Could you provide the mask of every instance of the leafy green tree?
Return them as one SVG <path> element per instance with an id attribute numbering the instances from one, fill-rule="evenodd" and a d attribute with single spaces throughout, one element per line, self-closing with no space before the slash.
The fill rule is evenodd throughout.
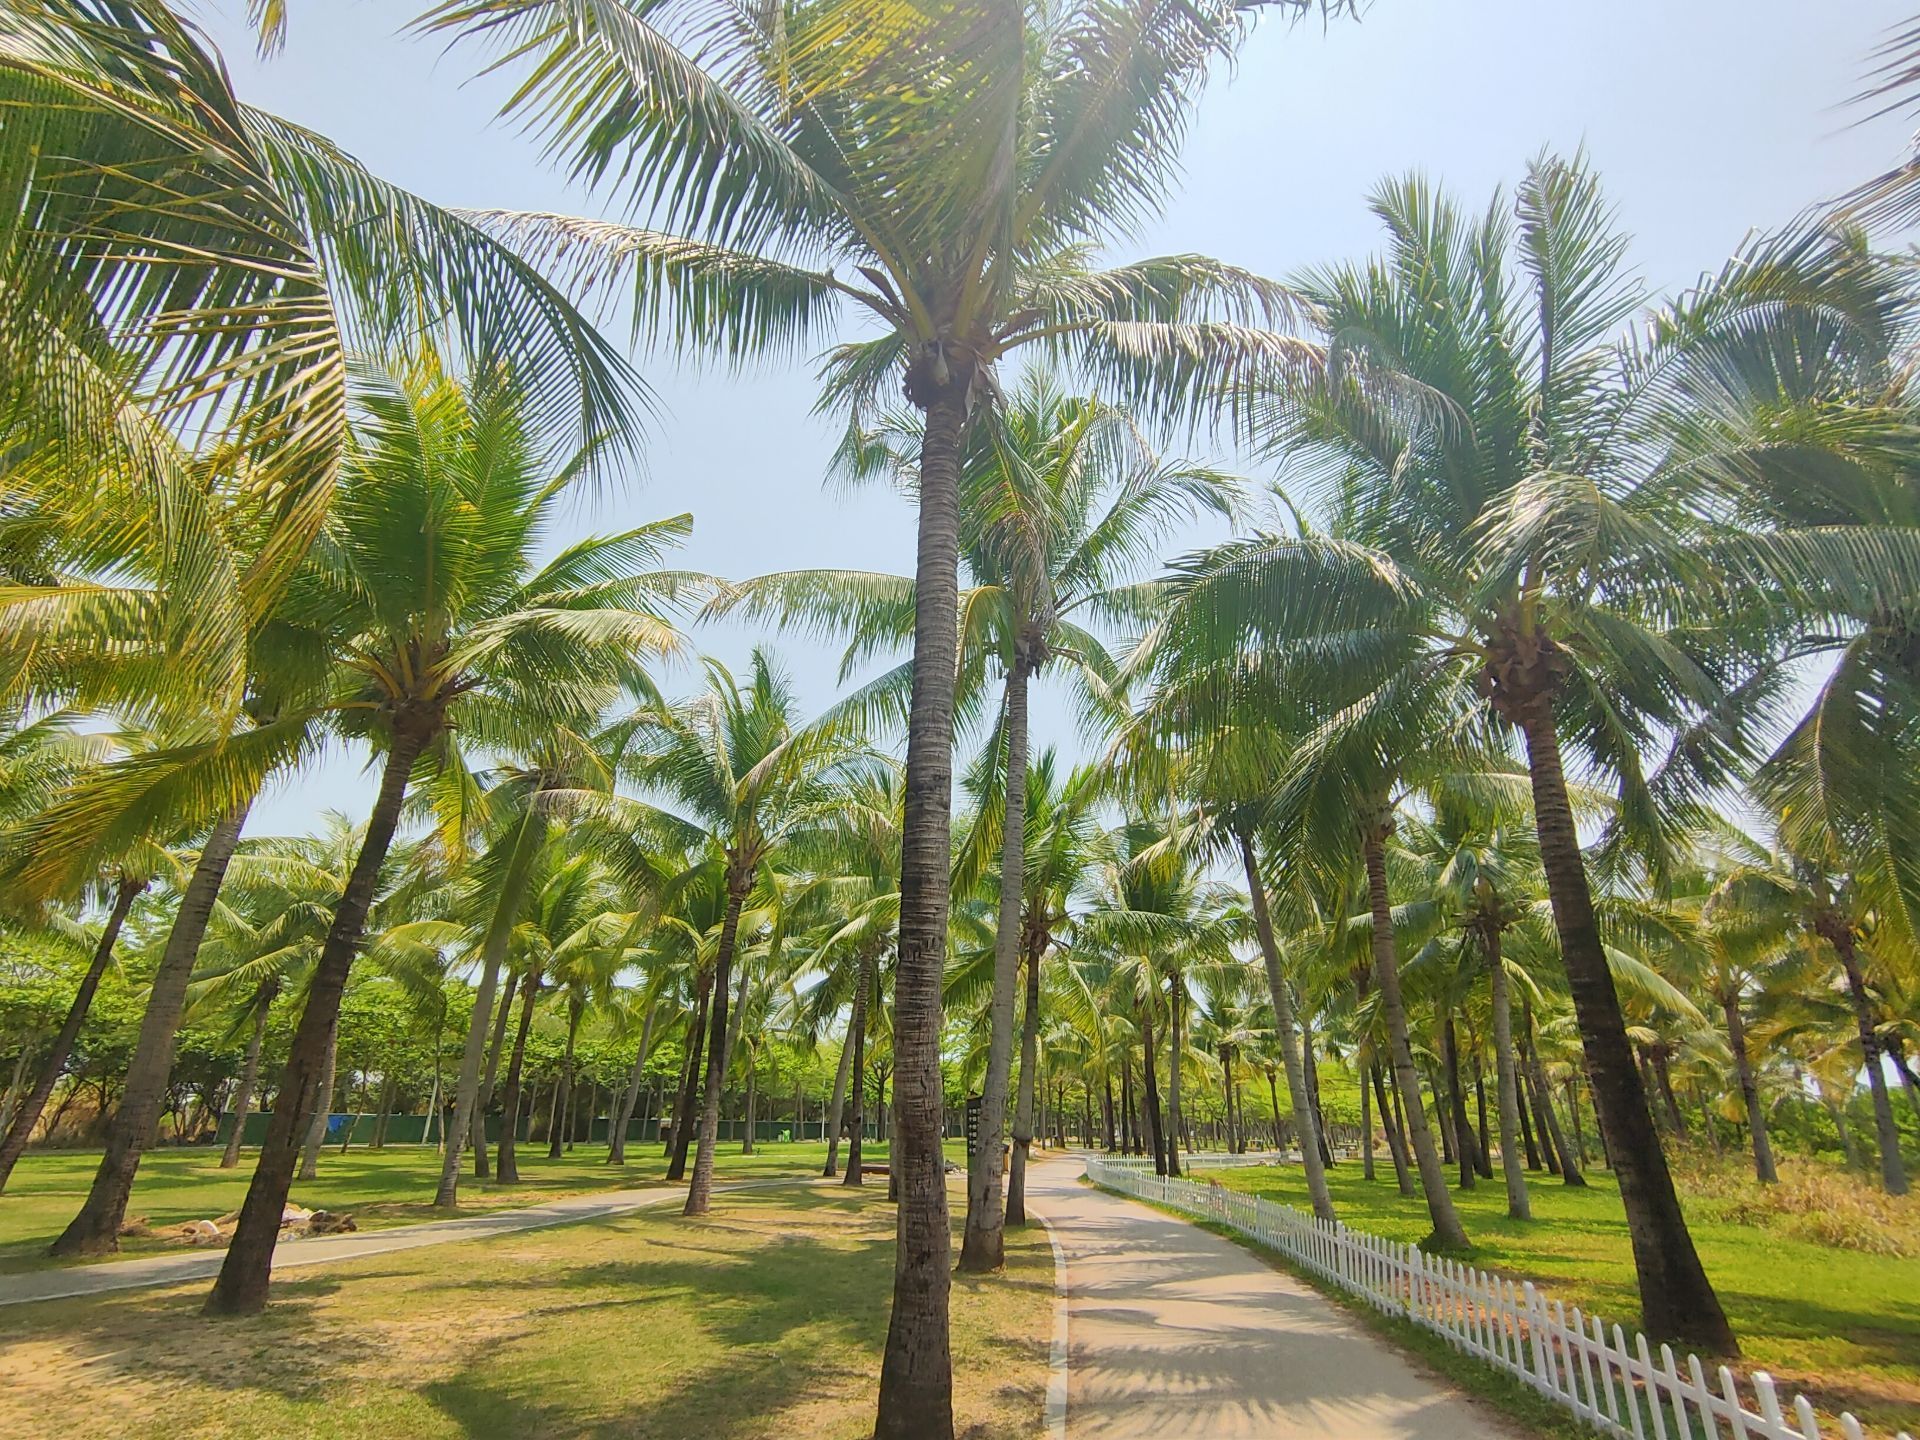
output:
<path id="1" fill-rule="evenodd" d="M 352 618 L 351 690 L 338 702 L 341 719 L 383 750 L 381 781 L 363 843 L 319 957 L 252 1184 L 209 1306 L 215 1312 L 248 1314 L 264 1306 L 271 1257 L 297 1148 L 296 1126 L 315 1107 L 328 1038 L 414 769 L 445 752 L 450 724 L 500 744 L 596 716 L 624 688 L 644 683 L 644 663 L 677 645 L 677 633 L 659 611 L 659 586 L 642 565 L 664 537 L 656 528 L 575 542 L 541 566 L 532 557 L 566 488 L 586 457 L 544 454 L 521 393 L 495 376 L 461 385 L 428 360 L 406 373 L 369 379 L 358 441 L 314 565 L 311 603 Z"/>
<path id="2" fill-rule="evenodd" d="M 1082 707 L 1094 712 L 1112 707 L 1116 668 L 1097 630 L 1141 621 L 1153 589 L 1136 583 L 1159 538 L 1196 512 L 1229 513 L 1235 484 L 1218 471 L 1161 458 L 1126 413 L 1097 401 L 1070 397 L 1044 371 L 1029 371 L 997 407 L 967 431 L 960 462 L 961 658 L 956 694 L 962 710 L 978 708 L 990 669 L 1004 678 L 994 742 L 1001 782 L 977 814 L 988 827 L 966 837 L 961 853 L 984 864 L 980 849 L 998 835 L 1000 890 L 990 1037 L 959 1268 L 970 1273 L 998 1269 L 1003 1262 L 1001 1169 L 1008 1102 L 1023 890 L 1020 877 L 1030 684 L 1050 672 L 1069 677 Z M 770 575 L 732 586 L 716 607 L 852 636 L 842 663 L 843 676 L 866 657 L 911 648 L 916 624 L 912 579 L 864 572 L 802 571 Z M 917 491 L 920 415 L 888 415 L 875 430 L 850 433 L 840 464 L 855 479 L 892 478 L 910 495 Z M 852 708 L 904 708 L 914 671 L 910 662 L 890 670 L 843 703 Z"/>
<path id="3" fill-rule="evenodd" d="M 940 1136 L 941 982 L 946 953 L 960 466 L 970 414 L 994 401 L 996 367 L 1011 351 L 1035 345 L 1089 372 L 1116 403 L 1164 409 L 1213 405 L 1229 377 L 1302 360 L 1305 348 L 1269 328 L 1292 314 L 1286 292 L 1244 271 L 1196 256 L 1172 256 L 1097 270 L 1096 247 L 1164 203 L 1185 124 L 1210 70 L 1237 49 L 1247 21 L 1237 5 L 1082 4 L 1059 12 L 961 5 L 875 14 L 836 3 L 715 17 L 701 5 L 543 0 L 453 0 L 429 13 L 430 29 L 496 41 L 533 69 L 513 103 L 581 173 L 621 183 L 631 204 L 663 216 L 665 234 L 609 224 L 507 224 L 532 254 L 576 258 L 587 274 L 636 276 L 640 311 L 662 334 L 745 356 L 823 340 L 849 307 L 879 322 L 878 337 L 842 345 L 829 360 L 828 398 L 866 404 L 891 376 L 923 414 L 914 684 L 909 723 L 897 1026 L 901 1259 L 882 1375 L 878 1436 L 948 1437 L 952 1429 L 947 1311 L 949 1238 Z"/>
<path id="4" fill-rule="evenodd" d="M 1697 424 L 1696 396 L 1724 392 L 1761 331 L 1785 335 L 1826 307 L 1851 315 L 1862 305 L 1844 286 L 1815 294 L 1784 284 L 1726 282 L 1658 320 L 1643 343 L 1615 337 L 1642 301 L 1597 182 L 1584 163 L 1544 158 L 1531 165 L 1510 219 L 1503 202 L 1471 220 L 1418 180 L 1384 185 L 1375 200 L 1391 241 L 1382 261 L 1313 275 L 1304 286 L 1364 363 L 1278 397 L 1261 427 L 1273 444 L 1337 477 L 1332 496 L 1346 540 L 1327 543 L 1280 537 L 1250 543 L 1220 563 L 1192 598 L 1188 621 L 1216 656 L 1244 642 L 1249 623 L 1278 644 L 1316 645 L 1354 689 L 1369 684 L 1382 696 L 1445 677 L 1477 688 L 1526 752 L 1543 868 L 1593 1089 L 1631 1223 L 1646 1328 L 1651 1335 L 1729 1353 L 1736 1342 L 1692 1245 L 1636 1067 L 1597 923 L 1567 779 L 1566 746 L 1617 789 L 1614 835 L 1644 855 L 1658 884 L 1670 873 L 1680 834 L 1741 763 L 1742 676 L 1759 644 L 1751 618 L 1848 553 L 1846 544 L 1761 543 L 1713 524 L 1717 484 L 1774 463 L 1778 436 L 1751 427 L 1731 446 L 1727 426 Z"/>
<path id="5" fill-rule="evenodd" d="M 672 708 L 639 716 L 620 767 L 642 794 L 658 800 L 658 808 L 641 800 L 630 806 L 658 829 L 705 841 L 724 861 L 725 913 L 714 961 L 710 1015 L 699 1116 L 699 1148 L 684 1214 L 704 1214 L 710 1201 L 721 1092 L 727 1068 L 729 991 L 742 911 L 765 866 L 798 829 L 815 821 L 834 804 L 837 776 L 860 752 L 844 726 L 800 723 L 791 686 L 766 654 L 756 650 L 747 682 L 739 684 L 719 662 L 708 661 L 709 690 Z"/>
<path id="6" fill-rule="evenodd" d="M 178 713 L 206 711 L 231 723 L 242 713 L 247 639 L 320 530 L 348 451 L 350 353 L 384 353 L 431 330 L 481 370 L 510 365 L 537 409 L 581 434 L 634 438 L 642 391 L 631 369 L 539 272 L 475 223 L 383 182 L 323 138 L 236 99 L 224 64 L 198 28 L 160 0 L 27 0 L 11 9 L 0 94 L 20 120 L 0 166 L 6 283 L 0 309 L 0 426 L 25 459 L 8 465 L 9 500 L 58 519 L 61 548 L 93 571 L 0 604 L 95 650 L 139 635 L 167 656 L 158 696 Z M 192 434 L 198 453 L 186 456 L 177 437 Z"/>

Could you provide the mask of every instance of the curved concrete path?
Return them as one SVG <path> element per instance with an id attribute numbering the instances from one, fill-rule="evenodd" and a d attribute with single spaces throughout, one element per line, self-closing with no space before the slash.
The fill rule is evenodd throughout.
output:
<path id="1" fill-rule="evenodd" d="M 1081 1184 L 1081 1163 L 1066 1156 L 1028 1170 L 1032 1208 L 1050 1223 L 1066 1261 L 1069 1354 L 1066 1434 L 1073 1440 L 1295 1440 L 1477 1440 L 1515 1432 L 1508 1423 L 1426 1375 L 1303 1283 L 1273 1268 L 1240 1246 L 1139 1203 Z"/>
<path id="2" fill-rule="evenodd" d="M 615 1215 L 685 1195 L 685 1188 L 664 1186 L 567 1196 L 541 1205 L 500 1210 L 385 1229 L 281 1241 L 274 1250 L 273 1273 L 291 1268 L 531 1230 L 560 1224 Z M 224 1259 L 224 1248 L 210 1248 L 0 1277 L 0 1305 L 86 1296 L 124 1289 L 181 1283 L 216 1276 Z M 747 1188 L 738 1184 L 718 1189 Z"/>

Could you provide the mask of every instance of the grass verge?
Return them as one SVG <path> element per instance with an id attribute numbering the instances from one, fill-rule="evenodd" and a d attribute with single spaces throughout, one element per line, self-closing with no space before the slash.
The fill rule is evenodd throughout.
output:
<path id="1" fill-rule="evenodd" d="M 1803 1391 L 1823 1412 L 1851 1411 L 1865 1424 L 1886 1432 L 1915 1428 L 1920 1403 L 1920 1258 L 1815 1241 L 1804 1212 L 1756 1203 L 1736 1176 L 1691 1174 L 1683 1191 L 1694 1241 L 1741 1341 L 1744 1368 L 1766 1370 L 1786 1389 Z M 1586 1190 L 1570 1189 L 1544 1174 L 1530 1184 L 1534 1220 L 1520 1223 L 1506 1217 L 1504 1190 L 1496 1180 L 1453 1195 L 1473 1247 L 1462 1258 L 1481 1268 L 1536 1281 L 1554 1298 L 1628 1327 L 1636 1323 L 1640 1305 L 1623 1209 L 1611 1175 L 1599 1170 Z M 1400 1196 L 1384 1160 L 1378 1181 L 1366 1183 L 1357 1164 L 1343 1164 L 1328 1174 L 1335 1209 L 1348 1225 L 1391 1240 L 1417 1243 L 1431 1227 L 1422 1198 Z M 1284 1166 L 1209 1172 L 1208 1179 L 1303 1209 L 1309 1206 L 1302 1172 Z M 1852 1177 L 1812 1166 L 1796 1185 L 1826 1185 L 1832 1214 L 1850 1214 Z M 1895 1229 L 1878 1231 L 1898 1247 L 1902 1227 L 1920 1218 L 1915 1201 L 1893 1202 Z"/>
<path id="2" fill-rule="evenodd" d="M 317 1181 L 295 1182 L 290 1197 L 303 1206 L 351 1213 L 362 1230 L 447 1218 L 451 1214 L 533 1205 L 574 1193 L 664 1185 L 666 1163 L 657 1144 L 629 1143 L 630 1164 L 607 1166 L 605 1144 L 582 1145 L 557 1160 L 548 1160 L 544 1147 L 522 1147 L 518 1185 L 477 1182 L 468 1163 L 457 1213 L 431 1206 L 442 1159 L 435 1147 L 412 1146 L 323 1152 Z M 0 1275 L 91 1261 L 54 1261 L 45 1252 L 82 1203 L 99 1162 L 98 1151 L 31 1152 L 21 1160 L 0 1203 Z M 217 1148 L 156 1149 L 143 1157 L 128 1217 L 145 1217 L 156 1231 L 237 1210 L 250 1182 L 257 1151 L 244 1151 L 238 1168 L 221 1170 Z M 722 1181 L 816 1176 L 824 1162 L 826 1147 L 820 1142 L 761 1142 L 750 1157 L 731 1141 L 716 1156 L 716 1177 Z M 176 1253 L 181 1247 L 164 1238 L 127 1237 L 122 1255 Z M 868 1145 L 868 1162 L 885 1162 L 887 1147 Z M 964 1142 L 954 1141 L 948 1148 L 964 1162 Z"/>
<path id="3" fill-rule="evenodd" d="M 892 1280 L 894 1212 L 880 1187 L 793 1186 L 719 1195 L 710 1215 L 693 1221 L 658 1211 L 343 1263 L 276 1282 L 269 1312 L 251 1320 L 206 1320 L 197 1314 L 206 1284 L 38 1305 L 9 1313 L 0 1349 L 0 1432 L 62 1440 L 224 1440 L 258 1436 L 344 1440 L 539 1440 L 616 1436 L 626 1440 L 856 1440 L 869 1434 Z M 1041 1433 L 1052 1317 L 1052 1258 L 1043 1230 L 1009 1234 L 1007 1273 L 990 1279 L 955 1278 L 952 1305 L 957 1427 L 972 1440 L 1026 1440 Z"/>

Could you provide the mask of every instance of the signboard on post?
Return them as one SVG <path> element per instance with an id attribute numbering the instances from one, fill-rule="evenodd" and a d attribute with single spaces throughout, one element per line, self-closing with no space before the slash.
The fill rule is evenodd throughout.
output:
<path id="1" fill-rule="evenodd" d="M 981 1096 L 967 1096 L 965 1104 L 965 1127 L 966 1155 L 970 1162 L 978 1154 Z"/>

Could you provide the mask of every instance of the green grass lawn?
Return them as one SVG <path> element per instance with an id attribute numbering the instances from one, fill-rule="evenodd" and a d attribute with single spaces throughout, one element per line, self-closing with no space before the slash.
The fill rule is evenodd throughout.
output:
<path id="1" fill-rule="evenodd" d="M 1690 1224 L 1700 1255 L 1741 1340 L 1746 1368 L 1766 1370 L 1830 1411 L 1851 1410 L 1864 1421 L 1887 1428 L 1914 1428 L 1920 1417 L 1920 1257 L 1841 1248 L 1782 1232 L 1786 1222 L 1760 1210 L 1723 1181 L 1686 1194 Z M 1527 1224 L 1506 1218 L 1504 1189 L 1497 1179 L 1453 1196 L 1473 1245 L 1471 1264 L 1541 1283 L 1550 1297 L 1631 1328 L 1640 1310 L 1623 1210 L 1611 1175 L 1596 1170 L 1587 1190 L 1568 1189 L 1550 1176 L 1538 1176 L 1530 1188 L 1535 1219 Z M 1358 1163 L 1343 1163 L 1328 1173 L 1331 1193 L 1341 1219 L 1354 1227 L 1399 1242 L 1419 1242 L 1431 1229 L 1423 1200 L 1398 1195 L 1390 1163 L 1381 1157 L 1377 1182 L 1365 1183 Z M 1202 1172 L 1226 1185 L 1308 1209 L 1303 1172 L 1287 1167 Z M 1799 1183 L 1828 1185 L 1832 1214 L 1858 1204 L 1848 1177 L 1821 1175 Z M 1910 1217 L 1920 1229 L 1920 1208 Z"/>
<path id="2" fill-rule="evenodd" d="M 892 1281 L 894 1211 L 881 1188 L 793 1187 L 721 1195 L 706 1218 L 655 1211 L 330 1265 L 277 1281 L 264 1317 L 209 1321 L 198 1314 L 206 1282 L 10 1310 L 0 1331 L 0 1433 L 52 1440 L 216 1440 L 220 1437 L 349 1440 L 561 1440 L 574 1436 L 653 1440 L 852 1440 L 869 1435 Z M 956 1276 L 952 1304 L 957 1430 L 975 1440 L 1039 1436 L 1052 1322 L 1052 1261 L 1043 1229 L 1009 1233 L 1007 1274 L 982 1281 Z"/>
<path id="3" fill-rule="evenodd" d="M 290 1197 L 303 1206 L 351 1213 L 362 1230 L 447 1217 L 431 1205 L 442 1157 L 429 1145 L 323 1152 L 316 1182 L 295 1182 Z M 23 1157 L 0 1201 L 0 1275 L 61 1264 L 44 1252 L 82 1203 L 100 1158 L 97 1151 L 32 1152 Z M 548 1161 L 544 1146 L 521 1148 L 518 1185 L 481 1184 L 472 1178 L 470 1161 L 461 1190 L 461 1212 L 534 1204 L 565 1195 L 603 1189 L 636 1188 L 664 1183 L 665 1161 L 659 1145 L 629 1143 L 627 1166 L 608 1167 L 605 1144 L 581 1145 L 560 1160 Z M 234 1211 L 244 1198 L 257 1152 L 247 1150 L 235 1170 L 219 1170 L 217 1148 L 156 1149 L 143 1157 L 128 1216 L 145 1216 L 156 1230 Z M 822 1142 L 759 1142 L 752 1157 L 739 1154 L 739 1142 L 723 1142 L 716 1156 L 716 1178 L 724 1181 L 818 1174 L 826 1154 Z M 124 1239 L 122 1254 L 160 1253 L 180 1248 L 164 1238 Z M 886 1146 L 868 1144 L 865 1159 L 885 1162 Z M 949 1156 L 964 1164 L 964 1141 L 948 1142 Z"/>

